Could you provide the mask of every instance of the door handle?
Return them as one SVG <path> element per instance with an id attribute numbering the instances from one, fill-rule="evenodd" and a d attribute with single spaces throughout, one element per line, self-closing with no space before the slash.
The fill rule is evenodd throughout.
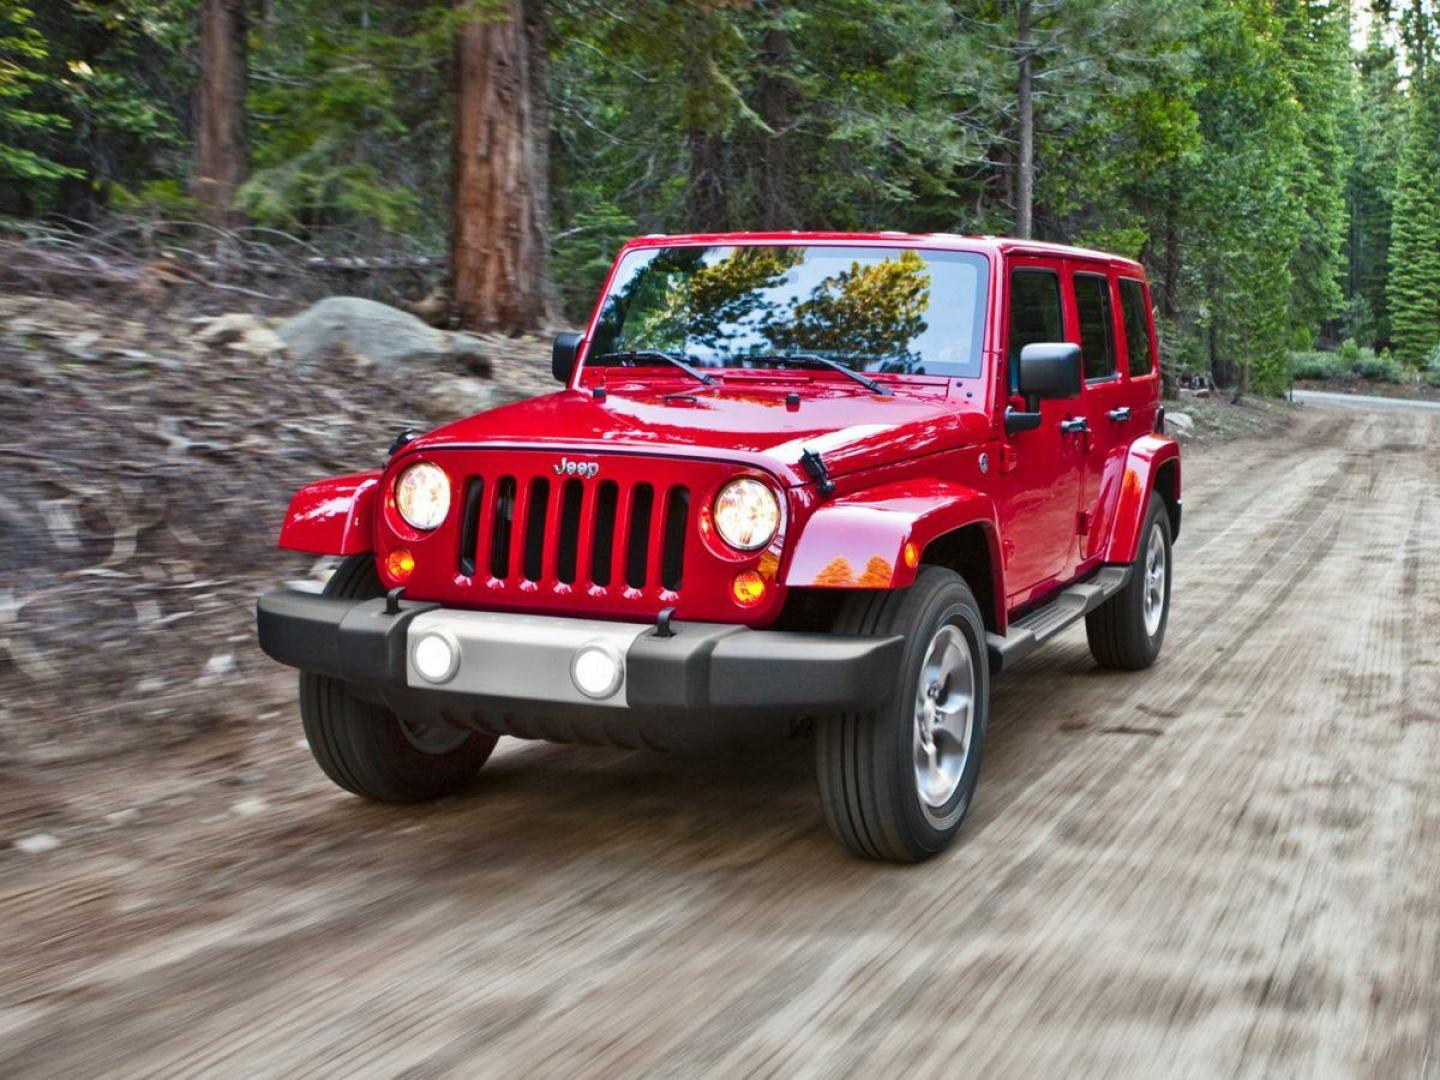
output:
<path id="1" fill-rule="evenodd" d="M 1062 421 L 1059 426 L 1062 432 L 1068 434 L 1078 434 L 1088 431 L 1088 420 L 1084 417 L 1079 417 Z"/>
<path id="2" fill-rule="evenodd" d="M 1130 407 L 1119 407 L 1109 411 L 1107 415 L 1110 420 L 1117 422 L 1125 422 L 1130 420 L 1132 415 L 1132 411 Z"/>

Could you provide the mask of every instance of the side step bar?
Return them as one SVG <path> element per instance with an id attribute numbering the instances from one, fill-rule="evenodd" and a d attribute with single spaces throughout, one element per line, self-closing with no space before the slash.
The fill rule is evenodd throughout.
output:
<path id="1" fill-rule="evenodd" d="M 1131 566 L 1106 566 L 1086 581 L 1066 588 L 1047 604 L 1010 624 L 1008 633 L 1004 637 L 991 633 L 986 634 L 992 675 L 1013 666 L 1049 639 L 1067 628 L 1122 590 L 1130 579 Z"/>

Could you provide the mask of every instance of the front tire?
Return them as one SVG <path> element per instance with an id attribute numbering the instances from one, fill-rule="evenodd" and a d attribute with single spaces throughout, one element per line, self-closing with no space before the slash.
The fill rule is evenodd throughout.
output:
<path id="1" fill-rule="evenodd" d="M 1169 517 L 1163 499 L 1158 495 L 1152 495 L 1130 579 L 1122 590 L 1086 617 L 1087 638 L 1092 655 L 1100 666 L 1118 670 L 1140 670 L 1151 666 L 1159 655 L 1168 621 L 1171 587 L 1172 549 Z"/>
<path id="2" fill-rule="evenodd" d="M 356 696 L 344 681 L 303 671 L 300 676 L 300 711 L 311 754 L 324 773 L 338 786 L 360 796 L 383 802 L 426 802 L 455 792 L 470 782 L 492 752 L 497 739 L 479 732 L 407 721 L 383 706 Z M 333 574 L 323 594 L 348 599 L 367 599 L 385 595 L 371 554 L 349 556 Z"/>
<path id="3" fill-rule="evenodd" d="M 951 843 L 971 805 L 978 780 L 988 716 L 989 674 L 983 617 L 970 588 L 958 574 L 939 567 L 923 566 L 910 589 L 861 593 L 851 598 L 837 623 L 837 633 L 905 636 L 906 641 L 889 699 L 875 709 L 829 719 L 818 726 L 816 742 L 818 788 L 826 819 L 838 841 L 855 855 L 880 860 L 915 863 L 937 854 Z"/>

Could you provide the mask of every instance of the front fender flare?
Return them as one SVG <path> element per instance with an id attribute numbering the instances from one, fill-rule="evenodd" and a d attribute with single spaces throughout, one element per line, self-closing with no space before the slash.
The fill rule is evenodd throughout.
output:
<path id="1" fill-rule="evenodd" d="M 1103 561 L 1107 563 L 1130 563 L 1135 559 L 1151 496 L 1155 489 L 1157 476 L 1163 467 L 1174 467 L 1173 496 L 1178 500 L 1180 496 L 1180 445 L 1173 437 L 1161 435 L 1147 435 L 1135 440 L 1129 448 L 1112 530 L 1106 547 Z"/>
<path id="2" fill-rule="evenodd" d="M 965 485 L 936 480 L 896 482 L 840 498 L 819 507 L 806 522 L 789 564 L 784 584 L 791 587 L 848 588 L 904 588 L 913 583 L 918 566 L 907 565 L 904 555 L 906 543 L 913 544 L 917 557 L 936 538 L 966 526 L 978 524 L 984 531 L 989 548 L 996 597 L 1004 597 L 998 538 L 999 532 L 995 503 L 990 496 Z"/>
<path id="3" fill-rule="evenodd" d="M 373 550 L 375 497 L 380 483 L 381 472 L 366 472 L 327 479 L 303 486 L 293 497 L 281 528 L 278 545 L 282 549 L 329 555 L 350 555 Z"/>

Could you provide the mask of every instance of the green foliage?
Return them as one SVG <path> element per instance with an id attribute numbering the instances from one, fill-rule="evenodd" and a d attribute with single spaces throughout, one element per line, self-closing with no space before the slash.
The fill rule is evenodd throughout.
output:
<path id="1" fill-rule="evenodd" d="M 1413 79 L 1411 107 L 1397 174 L 1391 241 L 1388 292 L 1393 343 L 1398 357 L 1407 364 L 1420 367 L 1440 340 L 1440 66 L 1433 65 Z"/>
<path id="2" fill-rule="evenodd" d="M 15 0 L 0 0 L 0 177 L 7 177 L 18 186 L 82 175 L 78 169 L 59 163 L 27 146 L 70 127 L 68 119 L 56 113 L 41 111 L 29 106 L 45 78 L 44 69 L 50 58 L 46 39 L 33 24 L 34 12 L 32 8 Z"/>
<path id="3" fill-rule="evenodd" d="M 1406 366 L 1423 365 L 1440 338 L 1440 115 L 1433 2 L 1377 4 L 1368 43 L 1351 56 L 1349 6 L 1342 0 L 1034 0 L 1032 7 L 1036 235 L 1138 257 L 1149 266 L 1161 317 L 1163 358 L 1258 392 L 1278 391 L 1290 376 L 1293 350 L 1342 334 L 1362 351 L 1392 343 Z M 633 234 L 760 227 L 1010 233 L 1016 215 L 1018 3 L 1008 0 L 548 0 L 548 180 L 556 296 L 567 316 L 584 317 L 617 245 Z M 302 234 L 442 251 L 448 238 L 453 39 L 462 19 L 503 17 L 501 0 L 269 0 L 249 5 L 248 178 L 237 199 L 250 220 Z M 0 213 L 94 215 L 105 205 L 144 216 L 190 215 L 199 0 L 0 0 Z M 857 275 L 816 300 L 836 307 L 869 288 Z M 893 280 L 885 297 L 903 323 L 906 290 Z"/>
<path id="4" fill-rule="evenodd" d="M 1404 369 L 1386 349 L 1376 353 L 1373 349 L 1361 347 L 1351 340 L 1346 340 L 1337 351 L 1304 350 L 1293 353 L 1290 359 L 1291 375 L 1297 380 L 1353 382 L 1362 379 L 1374 382 L 1398 383 L 1406 377 Z"/>
<path id="5" fill-rule="evenodd" d="M 1404 376 L 1404 370 L 1388 351 L 1383 351 L 1377 355 L 1371 350 L 1360 350 L 1354 362 L 1353 369 L 1357 377 L 1370 381 L 1394 383 L 1401 381 Z"/>

